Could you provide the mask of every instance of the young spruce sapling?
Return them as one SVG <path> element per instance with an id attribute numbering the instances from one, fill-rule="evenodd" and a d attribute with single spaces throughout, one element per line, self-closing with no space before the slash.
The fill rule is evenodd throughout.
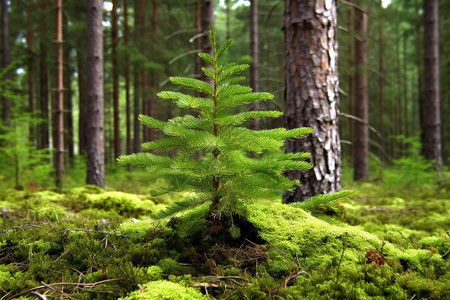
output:
<path id="1" fill-rule="evenodd" d="M 191 197 L 175 203 L 156 214 L 154 218 L 164 218 L 209 202 L 209 220 L 231 218 L 234 214 L 244 215 L 248 201 L 256 201 L 263 198 L 270 198 L 276 192 L 293 189 L 299 184 L 299 180 L 290 180 L 282 174 L 288 170 L 297 170 L 304 171 L 312 168 L 311 164 L 305 161 L 310 155 L 309 153 L 294 153 L 284 154 L 279 151 L 284 145 L 286 139 L 301 138 L 314 131 L 310 128 L 297 128 L 289 130 L 282 128 L 254 131 L 245 127 L 244 123 L 250 119 L 277 118 L 284 114 L 279 111 L 248 111 L 237 113 L 231 108 L 241 105 L 273 99 L 273 94 L 262 92 L 252 92 L 252 88 L 238 84 L 245 78 L 238 75 L 250 67 L 244 64 L 223 63 L 223 55 L 233 41 L 229 40 L 219 49 L 217 48 L 214 28 L 209 31 L 209 37 L 213 50 L 213 55 L 199 52 L 199 56 L 210 66 L 201 68 L 205 75 L 211 79 L 211 83 L 192 78 L 180 77 L 170 77 L 172 83 L 200 93 L 203 97 L 197 97 L 175 91 L 165 91 L 158 93 L 159 98 L 173 100 L 180 108 L 190 108 L 198 111 L 198 116 L 188 115 L 173 118 L 165 122 L 140 114 L 140 120 L 145 126 L 161 130 L 165 134 L 161 138 L 141 144 L 144 152 L 119 157 L 119 163 L 145 166 L 148 170 L 150 178 L 163 180 L 165 187 L 151 192 L 155 195 L 183 191 L 191 192 Z M 156 153 L 177 148 L 177 154 L 173 157 Z M 249 153 L 261 154 L 265 152 L 279 152 L 275 155 L 262 155 L 258 157 Z"/>

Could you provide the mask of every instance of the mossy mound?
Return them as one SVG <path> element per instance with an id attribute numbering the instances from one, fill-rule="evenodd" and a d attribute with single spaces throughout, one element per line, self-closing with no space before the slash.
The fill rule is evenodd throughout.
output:
<path id="1" fill-rule="evenodd" d="M 123 298 L 119 298 L 122 300 L 157 299 L 166 300 L 172 300 L 176 299 L 185 300 L 199 300 L 210 299 L 205 296 L 197 289 L 192 287 L 188 287 L 179 283 L 175 283 L 170 281 L 164 280 L 159 280 L 150 282 L 142 286 L 142 291 L 136 291 Z"/>
<path id="2" fill-rule="evenodd" d="M 373 215 L 382 217 L 380 210 L 367 208 L 388 207 L 401 211 L 409 204 L 405 195 L 389 195 L 387 191 L 380 192 L 380 198 L 373 189 L 352 200 L 341 201 L 340 206 L 345 208 L 342 218 L 325 216 L 327 221 L 313 216 L 295 205 L 285 205 L 262 200 L 249 205 L 247 215 L 235 218 L 233 222 L 241 234 L 239 238 L 215 241 L 208 236 L 207 204 L 166 221 L 151 220 L 148 215 L 161 207 L 146 196 L 106 191 L 93 187 L 84 187 L 59 193 L 52 191 L 21 191 L 1 192 L 0 209 L 4 207 L 0 229 L 0 297 L 16 296 L 31 299 L 28 290 L 41 286 L 38 292 L 46 292 L 49 299 L 61 296 L 59 282 L 78 283 L 82 286 L 64 285 L 64 293 L 76 299 L 182 299 L 180 295 L 189 295 L 190 299 L 215 298 L 238 299 L 409 299 L 444 299 L 450 297 L 450 274 L 447 260 L 441 256 L 449 250 L 449 239 L 435 222 L 433 227 L 410 228 L 405 219 L 389 219 L 392 223 L 383 223 Z M 425 210 L 406 210 L 418 213 L 416 217 L 423 219 L 428 211 L 445 221 L 449 216 L 438 212 L 441 202 L 423 204 L 416 198 L 412 202 Z M 41 284 L 54 284 L 52 291 Z M 424 199 L 433 198 L 431 191 Z M 357 226 L 348 225 L 349 220 Z"/>

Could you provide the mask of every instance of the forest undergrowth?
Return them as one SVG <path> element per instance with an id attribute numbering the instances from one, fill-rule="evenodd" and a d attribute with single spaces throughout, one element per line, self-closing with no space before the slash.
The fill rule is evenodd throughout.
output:
<path id="1" fill-rule="evenodd" d="M 110 178 L 107 190 L 91 186 L 69 188 L 61 192 L 30 186 L 23 190 L 3 189 L 0 193 L 1 225 L 0 230 L 0 299 L 34 299 L 37 293 L 51 299 L 62 298 L 85 299 L 345 299 L 444 299 L 450 297 L 449 249 L 450 181 L 439 185 L 427 183 L 405 183 L 401 185 L 387 182 L 346 184 L 357 193 L 354 197 L 338 200 L 338 210 L 334 211 L 326 205 L 302 209 L 300 205 L 283 205 L 278 201 L 264 201 L 250 205 L 246 218 L 235 217 L 234 223 L 241 229 L 241 238 L 211 244 L 205 234 L 205 218 L 209 206 L 204 205 L 166 221 L 155 221 L 149 218 L 151 214 L 186 196 L 183 192 L 172 198 L 162 197 L 152 198 L 146 194 L 129 193 L 139 184 L 139 173 L 118 172 Z"/>

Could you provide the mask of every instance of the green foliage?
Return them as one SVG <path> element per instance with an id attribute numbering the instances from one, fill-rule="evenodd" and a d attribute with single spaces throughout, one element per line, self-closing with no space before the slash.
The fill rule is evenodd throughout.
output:
<path id="1" fill-rule="evenodd" d="M 165 280 L 160 280 L 158 281 L 153 281 L 148 283 L 143 286 L 144 293 L 139 292 L 141 291 L 136 291 L 123 298 L 119 298 L 122 300 L 153 299 L 171 300 L 176 299 L 191 300 L 195 300 L 208 299 L 208 297 L 202 295 L 198 289 L 190 287 L 185 286 L 181 284 L 172 282 Z"/>
<path id="2" fill-rule="evenodd" d="M 232 42 L 228 41 L 218 50 L 214 29 L 210 29 L 209 36 L 214 52 L 213 56 L 206 53 L 198 54 L 210 67 L 202 69 L 204 74 L 212 80 L 212 84 L 194 78 L 178 77 L 171 77 L 172 83 L 200 93 L 203 97 L 196 97 L 179 92 L 166 91 L 158 93 L 159 98 L 173 100 L 180 108 L 190 108 L 198 111 L 198 116 L 188 115 L 177 117 L 165 122 L 141 114 L 140 121 L 148 127 L 161 130 L 165 136 L 159 139 L 142 144 L 142 150 L 150 151 L 119 157 L 119 163 L 147 166 L 150 180 L 163 180 L 165 186 L 152 192 L 153 195 L 185 191 L 192 192 L 191 197 L 176 202 L 171 206 L 155 215 L 156 218 L 164 218 L 206 203 L 211 203 L 210 212 L 216 218 L 245 213 L 245 204 L 252 200 L 272 197 L 282 190 L 292 190 L 299 184 L 298 180 L 290 180 L 283 175 L 284 170 L 308 170 L 312 166 L 304 160 L 310 156 L 306 153 L 284 154 L 255 158 L 255 154 L 260 154 L 270 151 L 279 151 L 284 145 L 286 139 L 300 138 L 312 132 L 312 128 L 299 128 L 288 130 L 282 128 L 254 131 L 242 126 L 247 120 L 279 117 L 283 113 L 276 111 L 255 111 L 236 113 L 232 110 L 235 106 L 273 99 L 273 94 L 261 92 L 252 92 L 251 88 L 239 84 L 243 77 L 236 76 L 248 69 L 248 65 L 242 65 L 231 63 L 225 65 L 222 61 L 222 56 Z M 173 157 L 160 154 L 172 149 L 177 149 L 177 155 Z M 235 237 L 239 234 L 239 230 L 232 226 L 231 231 Z"/>
<path id="3" fill-rule="evenodd" d="M 356 193 L 353 191 L 341 191 L 336 193 L 330 194 L 320 194 L 312 197 L 304 202 L 297 202 L 289 204 L 295 207 L 301 208 L 312 213 L 313 215 L 317 216 L 322 214 L 331 215 L 337 214 L 339 209 L 337 201 L 341 199 L 345 199 L 349 197 L 354 195 Z"/>
<path id="4" fill-rule="evenodd" d="M 401 184 L 436 183 L 439 179 L 439 175 L 434 166 L 435 162 L 426 160 L 424 156 L 421 155 L 421 144 L 417 136 L 407 137 L 400 135 L 395 138 L 404 150 L 401 157 L 393 160 L 397 170 L 393 176 L 386 175 L 388 176 L 387 180 L 391 181 L 395 181 L 394 184 Z"/>

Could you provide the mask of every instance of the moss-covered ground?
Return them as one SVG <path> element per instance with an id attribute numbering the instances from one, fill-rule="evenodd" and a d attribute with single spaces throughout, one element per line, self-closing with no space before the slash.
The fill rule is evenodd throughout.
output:
<path id="1" fill-rule="evenodd" d="M 298 207 L 267 201 L 256 202 L 250 205 L 245 219 L 236 219 L 234 224 L 240 227 L 241 237 L 226 243 L 212 243 L 205 234 L 208 206 L 206 205 L 167 221 L 153 221 L 148 216 L 176 199 L 153 198 L 143 195 L 99 189 L 91 186 L 68 189 L 61 192 L 31 189 L 20 191 L 4 189 L 0 192 L 0 299 L 35 299 L 38 293 L 50 299 L 272 299 L 450 299 L 450 281 L 449 256 L 444 256 L 450 249 L 450 184 L 438 185 L 417 184 L 406 186 L 363 183 L 352 187 L 357 196 L 339 201 L 340 212 L 335 216 L 314 216 Z"/>

